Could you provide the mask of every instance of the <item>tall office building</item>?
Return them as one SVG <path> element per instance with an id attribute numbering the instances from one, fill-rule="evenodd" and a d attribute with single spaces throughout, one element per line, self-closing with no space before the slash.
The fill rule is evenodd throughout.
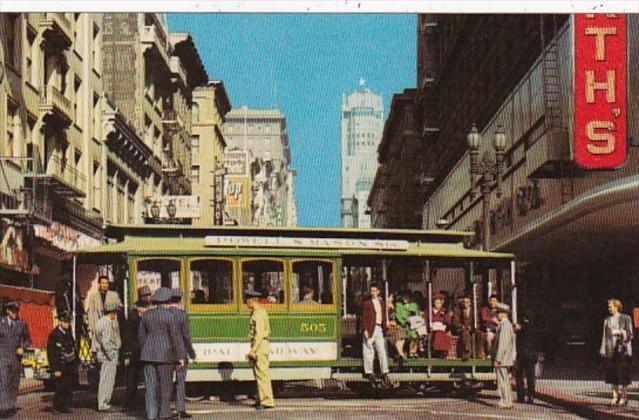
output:
<path id="1" fill-rule="evenodd" d="M 295 171 L 290 167 L 291 157 L 286 126 L 286 116 L 278 109 L 251 109 L 244 106 L 228 112 L 223 129 L 227 144 L 226 154 L 227 176 L 227 192 L 226 208 L 234 222 L 241 224 L 251 224 L 263 226 L 297 226 L 297 221 L 293 185 Z M 235 217 L 231 214 L 236 206 L 243 209 L 241 217 Z"/>
<path id="2" fill-rule="evenodd" d="M 342 98 L 341 131 L 341 223 L 342 227 L 370 227 L 370 217 L 367 213 L 367 198 L 373 182 L 377 168 L 377 148 L 381 138 L 383 127 L 383 108 L 382 97 L 365 88 L 363 79 L 361 79 L 359 89 L 348 96 L 344 94 Z"/>

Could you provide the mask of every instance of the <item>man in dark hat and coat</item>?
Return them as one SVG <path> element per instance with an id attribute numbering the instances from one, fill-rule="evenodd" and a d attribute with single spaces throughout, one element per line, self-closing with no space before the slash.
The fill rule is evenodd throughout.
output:
<path id="1" fill-rule="evenodd" d="M 183 309 L 181 305 L 183 294 L 179 288 L 171 289 L 171 308 L 177 321 L 179 334 L 183 342 L 183 353 L 178 356 L 185 361 L 184 366 L 178 366 L 176 369 L 176 409 L 177 413 L 180 418 L 190 418 L 192 416 L 186 412 L 186 406 L 185 402 L 186 398 L 185 390 L 186 384 L 186 378 L 188 363 L 188 358 L 192 359 L 196 359 L 196 354 L 192 344 L 191 334 L 188 314 Z"/>
<path id="2" fill-rule="evenodd" d="M 71 312 L 65 311 L 58 314 L 59 323 L 51 332 L 48 339 L 47 348 L 47 355 L 53 380 L 55 385 L 55 392 L 53 398 L 53 408 L 54 412 L 63 413 L 70 413 L 73 396 L 73 388 L 75 383 L 77 364 L 77 357 L 75 343 L 71 330 Z"/>
<path id="3" fill-rule="evenodd" d="M 19 303 L 11 301 L 4 304 L 5 315 L 0 318 L 0 417 L 5 418 L 13 416 L 17 411 L 16 406 L 17 396 L 19 388 L 21 368 L 21 358 L 26 348 L 31 344 L 30 335 L 26 323 L 18 318 L 19 308 Z"/>
<path id="4" fill-rule="evenodd" d="M 157 306 L 145 312 L 141 319 L 139 333 L 139 338 L 141 349 L 140 359 L 142 363 L 145 381 L 145 395 L 146 413 L 148 419 L 167 419 L 172 417 L 170 405 L 173 386 L 172 378 L 176 365 L 184 366 L 185 360 L 179 357 L 184 354 L 184 344 L 178 332 L 175 315 L 168 307 L 171 297 L 171 290 L 165 287 L 160 287 L 154 292 L 152 300 Z"/>
<path id="5" fill-rule="evenodd" d="M 129 311 L 124 327 L 122 340 L 124 365 L 126 369 L 126 388 L 124 404 L 125 411 L 135 411 L 136 407 L 136 398 L 141 369 L 140 356 L 141 349 L 140 342 L 138 337 L 141 317 L 151 304 L 151 289 L 146 285 L 138 288 L 138 300 Z"/>

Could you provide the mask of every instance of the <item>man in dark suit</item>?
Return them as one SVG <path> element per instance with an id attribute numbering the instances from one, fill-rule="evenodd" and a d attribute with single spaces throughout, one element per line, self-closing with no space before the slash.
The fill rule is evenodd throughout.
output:
<path id="1" fill-rule="evenodd" d="M 77 368 L 77 357 L 74 339 L 71 330 L 71 312 L 65 311 L 58 315 L 59 324 L 51 332 L 48 338 L 47 349 L 47 356 L 55 387 L 55 393 L 53 397 L 53 408 L 54 412 L 65 413 L 70 413 Z"/>
<path id="2" fill-rule="evenodd" d="M 167 419 L 171 417 L 170 401 L 173 387 L 172 378 L 176 364 L 184 366 L 185 360 L 178 357 L 184 353 L 183 342 L 178 331 L 176 317 L 168 307 L 171 296 L 170 288 L 161 287 L 153 294 L 153 302 L 158 306 L 145 312 L 141 319 L 139 334 L 139 339 L 141 347 L 141 354 L 140 359 L 143 364 L 143 368 L 146 388 L 146 410 L 148 419 Z M 160 397 L 157 401 L 158 386 Z"/>
<path id="3" fill-rule="evenodd" d="M 474 327 L 472 306 L 472 302 L 470 296 L 464 296 L 460 301 L 458 307 L 455 309 L 453 319 L 453 329 L 459 336 L 461 345 L 458 346 L 458 352 L 463 361 L 470 359 L 472 351 L 472 335 L 474 331 Z"/>
<path id="4" fill-rule="evenodd" d="M 179 328 L 179 334 L 183 342 L 183 352 L 178 356 L 185 361 L 184 366 L 178 366 L 176 370 L 176 410 L 180 418 L 190 418 L 192 416 L 186 412 L 185 395 L 186 378 L 188 363 L 188 357 L 195 360 L 196 356 L 192 343 L 188 314 L 182 308 L 181 303 L 183 295 L 181 289 L 172 289 L 172 303 L 171 308 L 178 322 Z"/>
<path id="5" fill-rule="evenodd" d="M 31 342 L 29 332 L 26 323 L 18 318 L 19 308 L 19 303 L 11 301 L 4 304 L 4 309 L 6 316 L 0 317 L 0 417 L 2 418 L 14 416 L 17 411 L 16 406 L 17 396 L 19 387 L 21 367 L 21 359 L 25 349 L 29 346 Z"/>
<path id="6" fill-rule="evenodd" d="M 151 291 L 149 287 L 145 285 L 138 289 L 138 300 L 130 310 L 126 321 L 124 327 L 122 343 L 123 347 L 123 355 L 124 365 L 126 369 L 126 391 L 125 396 L 124 409 L 128 411 L 135 411 L 136 407 L 136 398 L 139 379 L 141 370 L 140 355 L 141 349 L 140 342 L 138 337 L 141 317 L 151 304 Z"/>
<path id="7" fill-rule="evenodd" d="M 388 375 L 389 370 L 384 335 L 387 321 L 385 303 L 380 296 L 380 288 L 374 283 L 370 288 L 370 297 L 362 302 L 362 344 L 364 364 L 364 376 L 370 380 L 374 380 L 374 375 L 373 368 L 375 353 L 376 351 L 378 356 L 384 385 L 389 386 L 391 385 Z"/>

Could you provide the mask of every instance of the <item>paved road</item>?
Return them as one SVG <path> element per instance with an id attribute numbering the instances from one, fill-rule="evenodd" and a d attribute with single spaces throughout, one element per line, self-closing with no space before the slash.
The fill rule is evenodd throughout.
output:
<path id="1" fill-rule="evenodd" d="M 380 399 L 360 399 L 353 396 L 337 398 L 328 394 L 319 392 L 310 392 L 308 398 L 284 397 L 277 399 L 277 408 L 264 412 L 256 412 L 250 405 L 253 400 L 243 399 L 232 402 L 223 402 L 215 398 L 208 400 L 188 403 L 188 410 L 196 418 L 241 419 L 285 419 L 298 420 L 320 419 L 324 420 L 339 419 L 357 420 L 384 419 L 413 419 L 422 418 L 453 419 L 541 419 L 554 420 L 581 418 L 562 409 L 539 401 L 536 405 L 517 404 L 513 410 L 506 411 L 495 408 L 497 397 L 493 391 L 483 391 L 477 398 L 471 401 L 428 394 L 424 397 L 396 397 Z M 94 418 L 99 419 L 135 419 L 135 416 L 117 411 L 102 414 L 95 411 L 95 394 L 87 392 L 77 392 L 74 399 L 74 414 L 55 417 L 62 419 Z M 19 397 L 19 404 L 22 408 L 16 418 L 42 419 L 55 418 L 50 411 L 51 392 L 35 392 Z M 140 411 L 137 418 L 143 418 L 144 412 Z"/>

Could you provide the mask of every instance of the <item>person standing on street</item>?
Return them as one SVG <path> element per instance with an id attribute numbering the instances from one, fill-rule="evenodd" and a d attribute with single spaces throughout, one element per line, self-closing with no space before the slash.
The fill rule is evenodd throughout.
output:
<path id="1" fill-rule="evenodd" d="M 509 319 L 510 307 L 505 304 L 498 304 L 496 307 L 497 315 L 499 322 L 495 335 L 494 352 L 492 357 L 497 377 L 497 388 L 500 399 L 498 407 L 504 409 L 511 409 L 513 406 L 512 400 L 511 377 L 510 371 L 516 360 L 516 349 L 515 336 L 512 324 Z"/>
<path id="2" fill-rule="evenodd" d="M 516 343 L 517 355 L 515 371 L 516 380 L 517 400 L 521 403 L 526 402 L 530 404 L 534 403 L 535 391 L 535 366 L 537 362 L 537 355 L 539 344 L 535 327 L 527 317 L 523 316 L 521 324 L 515 325 L 516 335 Z"/>
<path id="3" fill-rule="evenodd" d="M 118 304 L 114 302 L 107 302 L 104 307 L 105 314 L 96 324 L 95 336 L 97 355 L 97 360 L 101 364 L 99 385 L 98 390 L 98 411 L 108 411 L 111 407 L 110 403 L 114 387 L 117 369 L 119 352 L 121 345 L 121 339 L 116 327 L 117 319 Z"/>
<path id="4" fill-rule="evenodd" d="M 386 311 L 383 300 L 380 296 L 380 288 L 374 283 L 370 288 L 370 298 L 363 301 L 362 306 L 362 347 L 364 363 L 364 376 L 371 381 L 374 381 L 374 373 L 373 369 L 374 365 L 375 350 L 378 356 L 382 375 L 382 380 L 384 385 L 390 387 L 391 385 L 388 375 L 389 371 L 384 333 L 387 327 Z"/>
<path id="5" fill-rule="evenodd" d="M 31 342 L 29 331 L 25 322 L 18 318 L 19 306 L 18 302 L 11 301 L 4 304 L 5 316 L 0 318 L 0 418 L 6 418 L 14 416 L 17 411 L 16 404 L 20 381 L 21 365 L 21 359 L 24 353 L 24 350 L 30 346 Z"/>
<path id="6" fill-rule="evenodd" d="M 252 366 L 257 385 L 258 397 L 256 404 L 256 410 L 274 409 L 274 401 L 272 388 L 269 373 L 269 363 L 270 345 L 269 341 L 270 333 L 270 325 L 268 315 L 265 309 L 260 306 L 259 297 L 262 295 L 251 292 L 247 292 L 247 306 L 251 310 L 250 325 L 250 335 L 251 347 L 247 357 Z"/>
<path id="7" fill-rule="evenodd" d="M 171 296 L 171 289 L 164 287 L 160 287 L 154 292 L 152 300 L 157 306 L 147 311 L 142 315 L 139 330 L 139 339 L 141 348 L 140 359 L 143 365 L 145 384 L 145 400 L 147 419 L 165 419 L 172 418 L 170 405 L 173 386 L 173 375 L 176 365 L 184 366 L 185 360 L 178 357 L 184 353 L 183 343 L 177 328 L 177 321 L 173 313 L 168 307 Z"/>
<path id="8" fill-rule="evenodd" d="M 632 320 L 628 315 L 621 313 L 623 307 L 621 302 L 617 299 L 610 299 L 608 302 L 608 310 L 610 314 L 604 321 L 600 353 L 606 362 L 606 383 L 610 384 L 612 388 L 612 398 L 610 404 L 612 406 L 626 406 L 628 402 L 627 395 L 627 387 L 630 383 L 630 372 L 632 360 L 632 341 L 633 337 Z"/>
<path id="9" fill-rule="evenodd" d="M 130 310 L 123 331 L 123 353 L 124 365 L 126 369 L 126 388 L 124 406 L 125 411 L 135 411 L 136 407 L 136 398 L 141 369 L 140 358 L 140 344 L 138 336 L 141 317 L 151 304 L 151 289 L 146 285 L 138 288 L 138 300 Z"/>
<path id="10" fill-rule="evenodd" d="M 178 323 L 179 327 L 178 331 L 183 343 L 183 353 L 178 356 L 185 361 L 184 365 L 176 367 L 176 410 L 179 418 L 191 418 L 192 416 L 186 412 L 186 378 L 188 366 L 188 358 L 194 360 L 196 356 L 192 343 L 189 319 L 188 315 L 181 305 L 183 294 L 180 289 L 172 289 L 171 294 L 172 303 L 171 308 Z"/>
<path id="11" fill-rule="evenodd" d="M 104 316 L 106 303 L 109 303 L 118 307 L 122 307 L 122 303 L 118 294 L 114 291 L 109 290 L 110 288 L 110 282 L 108 276 L 100 276 L 98 279 L 98 290 L 93 294 L 88 296 L 87 314 L 89 334 L 91 339 L 91 352 L 96 353 L 97 351 L 94 338 L 97 322 Z M 116 318 L 115 324 L 116 330 L 119 335 L 119 326 Z"/>
<path id="12" fill-rule="evenodd" d="M 77 357 L 74 339 L 71 330 L 71 323 L 72 317 L 70 311 L 65 311 L 58 315 L 59 324 L 52 330 L 48 338 L 47 347 L 47 356 L 55 387 L 55 392 L 53 398 L 53 411 L 59 413 L 70 413 L 73 396 L 73 389 L 75 385 L 77 366 Z"/>

